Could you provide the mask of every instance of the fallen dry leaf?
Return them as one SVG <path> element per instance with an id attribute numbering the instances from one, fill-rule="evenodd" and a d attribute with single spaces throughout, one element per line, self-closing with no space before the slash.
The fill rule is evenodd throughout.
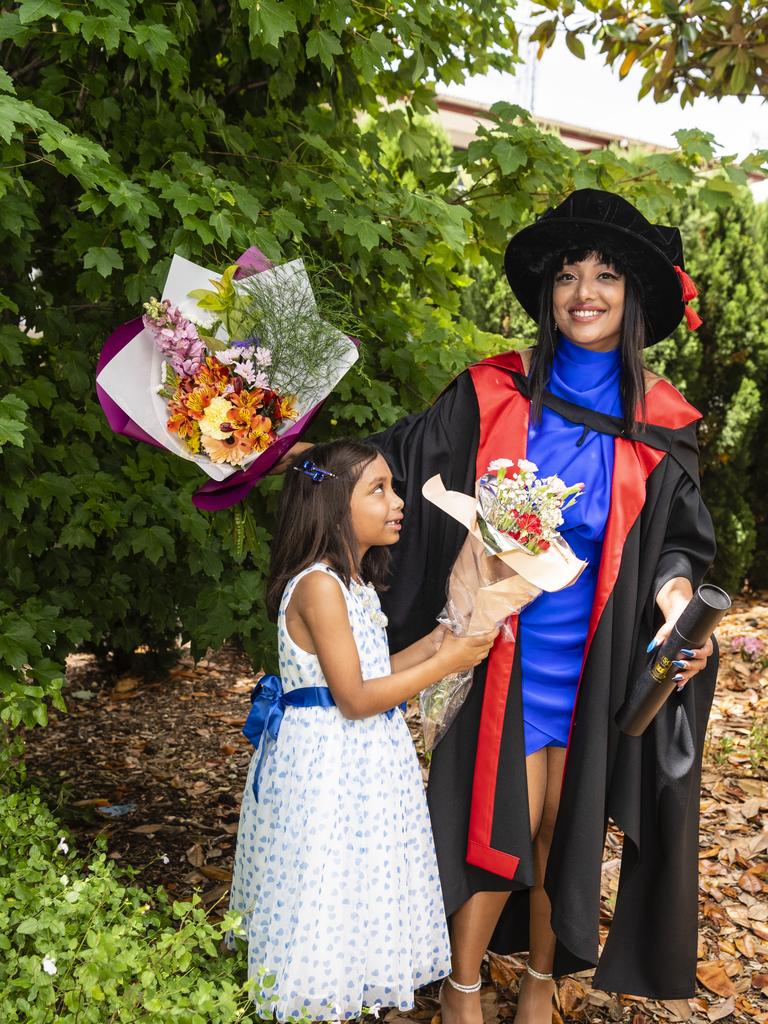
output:
<path id="1" fill-rule="evenodd" d="M 195 842 L 186 852 L 187 861 L 195 867 L 200 868 L 205 862 L 205 858 L 201 844 Z"/>
<path id="2" fill-rule="evenodd" d="M 128 830 L 132 833 L 142 835 L 150 835 L 168 827 L 163 823 L 158 823 L 156 824 L 146 824 L 135 827 Z"/>
<path id="3" fill-rule="evenodd" d="M 708 1008 L 707 1012 L 707 1016 L 710 1022 L 716 1021 L 733 1014 L 735 1007 L 735 996 L 731 996 L 720 1004 L 716 1004 Z"/>
<path id="4" fill-rule="evenodd" d="M 734 984 L 726 972 L 723 962 L 719 960 L 701 963 L 697 966 L 697 977 L 700 983 L 710 991 L 724 997 L 735 996 Z"/>
<path id="5" fill-rule="evenodd" d="M 137 689 L 139 687 L 141 680 L 136 677 L 126 676 L 119 679 L 114 685 L 113 692 L 121 694 Z"/>
<path id="6" fill-rule="evenodd" d="M 755 956 L 757 945 L 752 935 L 747 932 L 735 940 L 735 945 L 740 954 L 750 959 Z"/>
<path id="7" fill-rule="evenodd" d="M 512 958 L 488 953 L 490 981 L 502 988 L 517 991 L 519 984 L 520 968 Z"/>
<path id="8" fill-rule="evenodd" d="M 676 1000 L 664 1000 L 663 1005 L 670 1010 L 675 1017 L 680 1020 L 688 1020 L 692 1015 L 692 1009 L 688 999 L 678 999 Z"/>
<path id="9" fill-rule="evenodd" d="M 761 893 L 765 885 L 756 874 L 746 871 L 739 877 L 738 884 L 744 891 L 754 895 Z"/>
<path id="10" fill-rule="evenodd" d="M 582 1009 L 587 1000 L 587 991 L 584 985 L 583 985 L 575 979 L 570 977 L 565 977 L 559 986 L 559 996 L 560 1004 L 564 1014 L 568 1016 L 572 1015 L 575 1011 Z"/>
<path id="11" fill-rule="evenodd" d="M 201 864 L 198 869 L 204 876 L 210 880 L 225 881 L 231 881 L 232 875 L 231 871 L 211 865 Z"/>

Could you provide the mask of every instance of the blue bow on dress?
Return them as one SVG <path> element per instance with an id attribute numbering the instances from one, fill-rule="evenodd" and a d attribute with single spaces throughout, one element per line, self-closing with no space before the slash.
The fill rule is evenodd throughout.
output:
<path id="1" fill-rule="evenodd" d="M 280 677 L 276 675 L 264 675 L 251 693 L 251 708 L 242 731 L 256 749 L 266 733 L 253 779 L 253 790 L 257 803 L 259 798 L 258 788 L 261 771 L 268 746 L 268 739 L 277 740 L 286 707 L 298 707 L 302 708 L 317 707 L 336 707 L 330 688 L 319 686 L 303 687 L 284 691 Z M 384 712 L 389 719 L 394 713 L 394 708 Z"/>

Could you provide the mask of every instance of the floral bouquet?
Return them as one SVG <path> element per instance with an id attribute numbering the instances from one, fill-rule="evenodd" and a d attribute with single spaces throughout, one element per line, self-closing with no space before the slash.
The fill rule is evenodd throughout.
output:
<path id="1" fill-rule="evenodd" d="M 560 590 L 576 581 L 585 567 L 557 532 L 563 521 L 562 512 L 576 501 L 584 486 L 580 483 L 568 487 L 556 476 L 537 478 L 538 466 L 526 460 L 499 459 L 491 462 L 486 473 L 477 481 L 475 498 L 456 492 L 446 491 L 439 476 L 429 479 L 423 487 L 423 496 L 467 527 L 469 534 L 450 573 L 446 605 L 438 619 L 459 636 L 478 634 L 503 624 L 502 637 L 512 639 L 506 620 L 544 592 Z M 433 749 L 451 725 L 471 688 L 473 673 L 469 670 L 451 675 L 423 691 L 419 698 L 426 750 Z"/>
<path id="2" fill-rule="evenodd" d="M 174 255 L 161 298 L 146 301 L 142 318 L 122 326 L 106 342 L 97 372 L 98 395 L 113 429 L 164 448 L 196 463 L 211 479 L 193 498 L 199 507 L 216 510 L 237 503 L 298 438 L 329 393 L 358 357 L 356 341 L 323 320 L 304 264 L 299 260 L 275 267 L 257 250 L 251 249 L 220 275 Z"/>

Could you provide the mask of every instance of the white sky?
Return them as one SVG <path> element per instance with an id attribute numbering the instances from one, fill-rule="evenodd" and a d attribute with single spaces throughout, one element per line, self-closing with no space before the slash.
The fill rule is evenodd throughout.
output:
<path id="1" fill-rule="evenodd" d="M 751 97 L 743 104 L 733 97 L 716 100 L 702 97 L 683 109 L 675 97 L 662 104 L 655 104 L 649 95 L 638 101 L 637 96 L 643 72 L 635 66 L 624 80 L 603 63 L 603 57 L 587 43 L 587 59 L 581 61 L 568 51 L 563 36 L 559 36 L 540 62 L 533 58 L 520 67 L 516 76 L 498 73 L 470 78 L 461 86 L 453 86 L 445 92 L 485 103 L 506 100 L 531 109 L 535 115 L 589 128 L 607 131 L 666 146 L 675 146 L 673 132 L 680 128 L 700 128 L 713 134 L 722 147 L 722 154 L 736 153 L 741 157 L 758 148 L 768 149 L 768 102 L 764 103 L 757 97 Z M 757 199 L 768 199 L 768 180 L 752 187 Z"/>

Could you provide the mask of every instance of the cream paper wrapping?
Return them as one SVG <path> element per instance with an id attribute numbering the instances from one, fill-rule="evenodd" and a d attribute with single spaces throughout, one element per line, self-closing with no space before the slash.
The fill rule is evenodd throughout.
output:
<path id="1" fill-rule="evenodd" d="M 435 475 L 422 486 L 422 494 L 426 499 L 467 528 L 468 534 L 453 567 L 448 581 L 446 606 L 439 619 L 459 635 L 477 635 L 500 625 L 511 615 L 518 612 L 542 593 L 561 590 L 575 582 L 586 566 L 560 537 L 556 537 L 547 552 L 532 555 L 509 537 L 494 530 L 478 514 L 479 498 L 446 489 L 439 475 Z M 452 723 L 471 688 L 472 672 L 467 671 L 447 677 L 420 693 L 420 703 L 426 750 L 432 750 Z"/>

